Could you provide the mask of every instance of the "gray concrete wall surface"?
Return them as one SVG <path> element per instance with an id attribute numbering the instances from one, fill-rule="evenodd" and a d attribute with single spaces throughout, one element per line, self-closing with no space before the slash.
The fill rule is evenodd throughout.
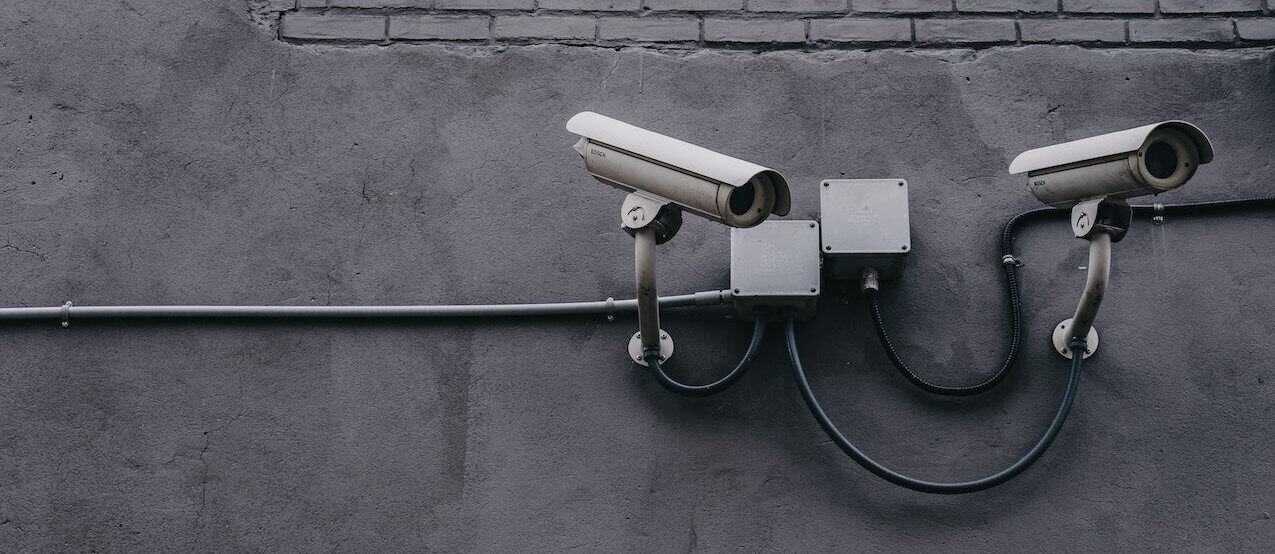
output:
<path id="1" fill-rule="evenodd" d="M 1005 167 L 1023 149 L 1168 118 L 1191 119 L 1211 134 L 1218 155 L 1188 187 L 1160 199 L 1175 202 L 1270 194 L 1275 133 L 1275 62 L 1270 49 L 1088 49 L 1076 46 L 758 52 L 574 46 L 294 45 L 262 32 L 241 0 L 89 2 L 13 0 L 0 11 L 0 272 L 4 306 L 143 304 L 387 304 L 595 300 L 632 295 L 632 243 L 615 221 L 621 194 L 588 178 L 562 124 L 576 111 L 595 110 L 782 170 L 793 184 L 793 218 L 817 217 L 820 178 L 901 177 L 910 181 L 913 250 L 901 279 L 886 283 L 882 303 L 907 357 L 937 380 L 962 381 L 990 373 L 1005 348 L 1007 329 L 996 242 L 1003 221 L 1037 204 Z M 953 498 L 918 494 L 883 482 L 850 462 L 821 432 L 799 399 L 776 326 L 749 375 L 721 396 L 695 400 L 671 395 L 625 357 L 631 318 L 436 322 L 137 322 L 9 323 L 0 332 L 0 551 L 728 550 L 1265 551 L 1275 544 L 1275 374 L 1275 220 L 1268 212 L 1138 223 L 1115 251 L 1112 286 L 1098 321 L 1103 346 L 1086 368 L 1075 409 L 1051 451 L 1020 478 L 992 491 Z M 1061 394 L 1067 367 L 1047 346 L 1048 329 L 1072 310 L 1084 278 L 1085 246 L 1062 223 L 1030 227 L 1020 238 L 1028 333 L 1020 365 L 997 390 L 973 399 L 934 399 L 912 389 L 889 367 L 854 291 L 826 294 L 815 319 L 798 327 L 814 386 L 848 435 L 884 462 L 922 478 L 965 479 L 990 473 L 1018 457 L 1044 428 Z M 732 363 L 746 343 L 751 324 L 711 311 L 665 313 L 679 346 L 670 369 L 687 380 L 705 380 Z M 690 217 L 679 237 L 658 249 L 661 291 L 670 295 L 728 285 L 728 230 Z"/>

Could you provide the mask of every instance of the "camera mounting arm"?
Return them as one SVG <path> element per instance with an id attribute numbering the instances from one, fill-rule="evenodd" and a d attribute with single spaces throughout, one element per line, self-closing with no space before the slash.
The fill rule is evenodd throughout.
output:
<path id="1" fill-rule="evenodd" d="M 681 209 L 668 201 L 660 198 L 631 192 L 626 197 L 621 209 L 621 227 L 635 239 L 635 277 L 638 305 L 639 331 L 629 340 L 628 351 L 633 361 L 643 366 L 649 366 L 643 356 L 644 350 L 653 349 L 658 350 L 660 362 L 666 361 L 673 354 L 674 344 L 668 333 L 660 329 L 655 270 L 655 246 L 671 240 L 682 226 Z"/>
<path id="2" fill-rule="evenodd" d="M 1070 360 L 1074 355 L 1069 345 L 1073 338 L 1084 338 L 1087 344 L 1082 355 L 1087 358 L 1096 351 L 1099 339 L 1093 323 L 1105 293 L 1109 279 L 1111 258 L 1111 245 L 1125 236 L 1132 218 L 1132 209 L 1123 198 L 1096 198 L 1079 202 L 1072 208 L 1071 223 L 1075 236 L 1089 241 L 1089 258 L 1086 285 L 1073 317 L 1060 323 L 1053 331 L 1052 342 L 1058 353 Z"/>

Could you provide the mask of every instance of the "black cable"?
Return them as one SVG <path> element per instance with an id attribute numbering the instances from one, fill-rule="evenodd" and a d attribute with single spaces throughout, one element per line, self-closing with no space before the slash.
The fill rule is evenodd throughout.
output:
<path id="1" fill-rule="evenodd" d="M 1012 252 L 1017 231 L 1025 224 L 1041 220 L 1065 217 L 1070 211 L 1060 208 L 1044 207 L 1017 214 L 1002 227 L 1000 242 L 1000 252 L 1009 302 L 1009 313 L 1011 325 L 1010 343 L 1005 356 L 998 370 L 983 381 L 967 385 L 946 385 L 934 383 L 912 370 L 901 357 L 889 336 L 879 304 L 878 291 L 870 288 L 864 291 L 869 311 L 884 351 L 899 373 L 915 386 L 928 393 L 949 396 L 966 396 L 986 392 L 1002 381 L 1013 367 L 1020 350 L 1023 333 L 1021 291 L 1017 274 L 1019 262 Z M 1131 207 L 1135 216 L 1199 215 L 1214 211 L 1275 208 L 1275 197 L 1256 197 L 1242 199 L 1171 204 L 1135 205 Z"/>
<path id="2" fill-rule="evenodd" d="M 1214 211 L 1236 210 L 1262 208 L 1275 208 L 1275 197 L 1255 197 L 1230 200 L 1210 201 L 1175 204 L 1158 204 L 1163 210 L 1166 215 L 1197 215 Z M 1152 205 L 1131 205 L 1135 215 L 1155 215 L 1157 203 Z"/>
<path id="3" fill-rule="evenodd" d="M 735 368 L 720 379 L 712 383 L 701 385 L 689 385 L 681 383 L 675 380 L 664 371 L 659 362 L 660 354 L 658 348 L 649 348 L 643 351 L 643 358 L 654 372 L 657 379 L 664 387 L 680 395 L 691 397 L 702 397 L 712 395 L 723 391 L 743 376 L 757 353 L 765 335 L 766 321 L 764 317 L 759 316 L 756 320 L 752 338 L 744 355 Z"/>
<path id="4" fill-rule="evenodd" d="M 1020 214 L 1011 219 L 1003 226 L 1001 236 L 1001 257 L 1005 280 L 1011 326 L 1011 334 L 1009 347 L 999 368 L 994 374 L 980 382 L 967 385 L 943 385 L 929 381 L 912 370 L 900 356 L 888 334 L 880 308 L 877 289 L 864 289 L 866 300 L 876 331 L 886 355 L 899 372 L 911 383 L 922 390 L 933 394 L 949 396 L 964 396 L 978 394 L 991 389 L 1004 379 L 1015 364 L 1020 350 L 1023 333 L 1022 305 L 1017 271 L 1019 262 L 1012 255 L 1013 240 L 1019 226 L 1029 221 L 1065 214 L 1065 210 L 1054 208 L 1040 208 Z"/>
<path id="5" fill-rule="evenodd" d="M 795 322 L 789 318 L 786 324 L 787 344 L 794 375 L 801 393 L 812 414 L 828 436 L 853 460 L 874 474 L 894 484 L 921 492 L 941 494 L 960 494 L 981 491 L 1001 484 L 1015 477 L 1034 463 L 1048 448 L 1062 427 L 1072 405 L 1078 386 L 1083 358 L 1079 353 L 1084 351 L 1087 342 L 1082 338 L 1073 338 L 1070 344 L 1071 350 L 1077 354 L 1073 359 L 1068 383 L 1059 408 L 1045 433 L 1024 456 L 1007 468 L 990 476 L 966 482 L 948 483 L 925 481 L 909 477 L 892 470 L 871 459 L 841 434 L 815 398 L 801 364 L 795 336 Z"/>
<path id="6" fill-rule="evenodd" d="M 999 369 L 991 376 L 979 383 L 968 385 L 941 385 L 930 382 L 916 373 L 901 359 L 886 330 L 878 300 L 878 291 L 872 288 L 865 291 L 866 301 L 881 345 L 888 358 L 900 373 L 915 386 L 926 392 L 938 395 L 953 396 L 964 396 L 978 394 L 991 389 L 1006 377 L 1015 362 L 1020 348 L 1022 333 L 1021 306 L 1015 280 L 1010 280 L 1010 308 L 1012 324 L 1011 339 L 1009 349 Z"/>

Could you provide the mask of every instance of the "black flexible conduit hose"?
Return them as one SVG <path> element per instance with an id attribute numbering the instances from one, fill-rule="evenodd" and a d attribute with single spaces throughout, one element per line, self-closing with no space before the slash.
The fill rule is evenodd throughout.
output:
<path id="1" fill-rule="evenodd" d="M 764 317 L 759 316 L 756 320 L 752 338 L 744 355 L 735 368 L 720 379 L 712 383 L 701 385 L 689 385 L 678 382 L 666 373 L 661 366 L 659 361 L 660 355 L 658 349 L 646 349 L 643 353 L 643 358 L 652 370 L 660 384 L 669 390 L 680 395 L 690 397 L 702 397 L 711 395 L 721 392 L 736 382 L 746 372 L 755 356 L 765 336 L 766 321 Z"/>
<path id="2" fill-rule="evenodd" d="M 928 393 L 949 396 L 966 396 L 982 393 L 994 387 L 1006 377 L 1016 361 L 1020 350 L 1023 333 L 1022 305 L 1017 271 L 1018 263 L 1012 254 L 1014 237 L 1019 226 L 1029 221 L 1067 214 L 1066 210 L 1055 208 L 1041 208 L 1022 213 L 1012 218 L 1003 226 L 1001 236 L 1001 256 L 1009 304 L 1009 313 L 1011 321 L 1011 335 L 1009 347 L 999 368 L 994 374 L 980 382 L 967 385 L 941 385 L 926 379 L 915 372 L 903 361 L 888 335 L 878 300 L 878 291 L 874 289 L 864 289 L 866 300 L 876 331 L 886 355 L 899 372 L 915 386 Z"/>
<path id="3" fill-rule="evenodd" d="M 946 483 L 926 481 L 909 477 L 888 468 L 873 460 L 855 446 L 839 431 L 819 404 L 812 391 L 801 363 L 795 335 L 795 322 L 790 318 L 786 324 L 786 335 L 789 355 L 797 384 L 804 399 L 813 416 L 832 441 L 853 460 L 874 474 L 894 484 L 920 492 L 943 494 L 961 494 L 981 491 L 1004 483 L 1016 476 L 1032 465 L 1048 448 L 1063 426 L 1074 400 L 1080 378 L 1083 356 L 1077 355 L 1073 358 L 1068 383 L 1060 405 L 1045 433 L 1025 455 L 1008 467 L 990 476 L 966 482 Z M 1075 338 L 1069 343 L 1073 352 L 1083 352 L 1086 345 L 1085 339 Z"/>
<path id="4" fill-rule="evenodd" d="M 1022 212 L 1010 219 L 1002 228 L 1000 240 L 1000 252 L 1008 296 L 1011 331 L 1009 348 L 998 370 L 983 381 L 967 385 L 945 385 L 932 382 L 913 371 L 900 356 L 888 334 L 880 308 L 877 289 L 866 289 L 864 294 L 878 337 L 887 356 L 900 374 L 916 387 L 928 393 L 947 396 L 966 396 L 982 393 L 994 387 L 1006 377 L 1016 361 L 1020 350 L 1023 333 L 1023 324 L 1021 294 L 1017 273 L 1019 262 L 1012 252 L 1017 231 L 1025 224 L 1039 220 L 1065 217 L 1069 211 L 1061 208 L 1045 207 Z M 1131 208 L 1136 216 L 1198 215 L 1218 211 L 1275 208 L 1275 197 L 1257 197 L 1229 200 L 1174 204 L 1135 205 Z"/>

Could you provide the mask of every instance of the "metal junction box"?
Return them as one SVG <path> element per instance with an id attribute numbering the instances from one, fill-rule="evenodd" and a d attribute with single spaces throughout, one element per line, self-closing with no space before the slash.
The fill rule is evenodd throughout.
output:
<path id="1" fill-rule="evenodd" d="M 832 179 L 822 181 L 820 187 L 822 230 L 821 248 L 832 280 L 859 280 L 863 268 L 872 267 L 878 270 L 881 279 L 897 277 L 902 269 L 903 257 L 911 250 L 909 223 L 907 181 L 900 179 Z"/>
<path id="2" fill-rule="evenodd" d="M 790 315 L 798 319 L 808 319 L 814 316 L 817 299 L 821 290 L 820 230 L 818 222 L 807 220 L 770 220 L 750 228 L 731 228 L 731 285 L 736 313 L 740 318 L 754 320 L 762 309 L 768 318 L 779 319 Z"/>

